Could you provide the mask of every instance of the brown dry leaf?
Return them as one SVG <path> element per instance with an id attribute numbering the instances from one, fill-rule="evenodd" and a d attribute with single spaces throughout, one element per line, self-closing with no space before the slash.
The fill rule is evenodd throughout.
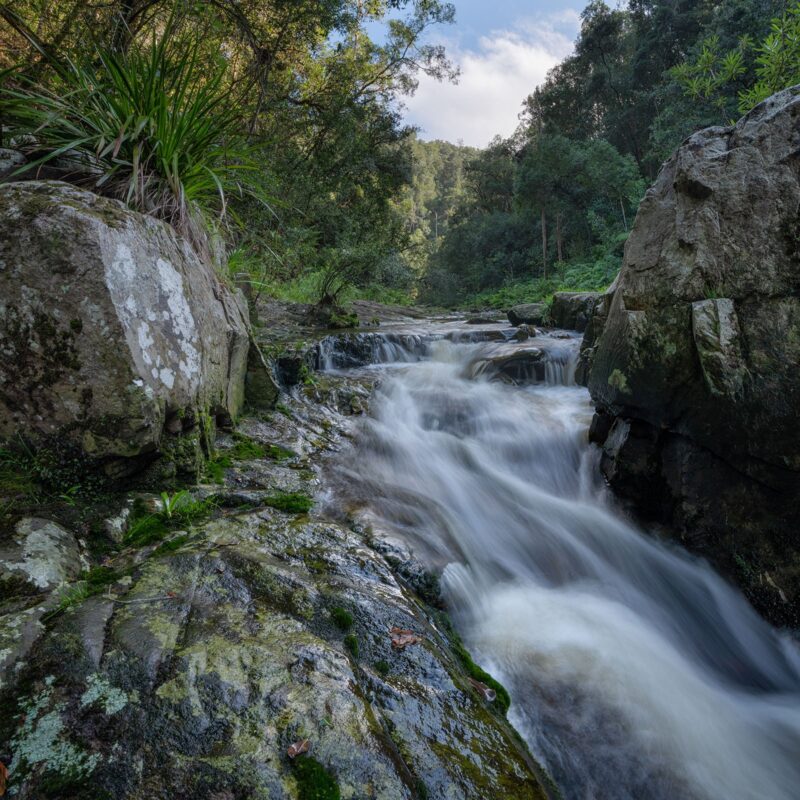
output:
<path id="1" fill-rule="evenodd" d="M 287 750 L 287 754 L 289 758 L 293 759 L 300 755 L 308 752 L 310 748 L 310 740 L 306 739 L 303 739 L 291 744 Z"/>
<path id="2" fill-rule="evenodd" d="M 470 677 L 468 679 L 470 683 L 481 695 L 483 699 L 489 702 L 493 702 L 496 698 L 496 694 L 495 690 L 485 684 Z"/>
<path id="3" fill-rule="evenodd" d="M 403 649 L 407 646 L 419 643 L 421 640 L 412 630 L 400 628 L 396 626 L 390 629 L 391 642 L 393 649 Z"/>
<path id="4" fill-rule="evenodd" d="M 5 765 L 0 761 L 0 796 L 5 795 L 6 791 L 7 781 L 8 775 L 8 771 Z"/>

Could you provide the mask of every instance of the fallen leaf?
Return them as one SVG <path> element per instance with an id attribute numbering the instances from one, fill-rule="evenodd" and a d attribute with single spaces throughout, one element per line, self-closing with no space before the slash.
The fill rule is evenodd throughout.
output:
<path id="1" fill-rule="evenodd" d="M 287 750 L 287 754 L 289 758 L 293 759 L 300 755 L 308 752 L 310 748 L 310 741 L 307 739 L 303 739 L 291 744 Z"/>
<path id="2" fill-rule="evenodd" d="M 5 795 L 8 775 L 8 771 L 5 765 L 0 761 L 0 796 Z"/>
<path id="3" fill-rule="evenodd" d="M 421 640 L 412 630 L 400 628 L 396 626 L 390 629 L 391 643 L 393 648 L 402 650 L 407 646 L 419 643 Z"/>
<path id="4" fill-rule="evenodd" d="M 468 679 L 471 684 L 487 702 L 493 702 L 496 698 L 496 691 L 485 684 L 470 677 Z"/>

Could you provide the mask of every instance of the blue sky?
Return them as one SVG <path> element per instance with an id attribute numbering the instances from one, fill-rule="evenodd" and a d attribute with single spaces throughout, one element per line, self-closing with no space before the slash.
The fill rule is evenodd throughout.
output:
<path id="1" fill-rule="evenodd" d="M 462 72 L 457 85 L 442 84 L 422 76 L 417 94 L 405 101 L 407 122 L 421 127 L 420 137 L 424 139 L 444 139 L 481 147 L 486 145 L 495 134 L 510 135 L 516 127 L 523 99 L 543 80 L 548 69 L 565 57 L 571 50 L 579 28 L 579 14 L 587 2 L 583 0 L 454 0 L 457 10 L 456 23 L 432 32 L 428 39 L 444 43 L 454 61 L 460 65 Z"/>

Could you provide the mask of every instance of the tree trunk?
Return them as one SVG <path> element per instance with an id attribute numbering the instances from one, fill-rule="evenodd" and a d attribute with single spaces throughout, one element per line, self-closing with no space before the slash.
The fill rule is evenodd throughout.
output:
<path id="1" fill-rule="evenodd" d="M 547 232 L 546 215 L 544 207 L 542 207 L 541 214 L 542 243 L 543 261 L 543 276 L 546 280 L 547 274 Z"/>
<path id="2" fill-rule="evenodd" d="M 623 200 L 620 197 L 620 205 L 622 213 L 624 228 L 627 233 L 628 230 L 628 226 L 626 214 Z"/>
<path id="3" fill-rule="evenodd" d="M 558 262 L 563 262 L 562 236 L 561 227 L 561 212 L 557 212 L 556 217 L 556 230 L 557 250 L 557 254 Z"/>

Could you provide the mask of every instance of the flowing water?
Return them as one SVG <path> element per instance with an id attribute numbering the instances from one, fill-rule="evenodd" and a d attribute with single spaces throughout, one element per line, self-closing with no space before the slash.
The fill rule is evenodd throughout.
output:
<path id="1" fill-rule="evenodd" d="M 532 343 L 545 351 L 543 369 L 531 371 L 529 385 L 492 381 L 491 356 L 503 348 L 529 349 L 532 344 L 458 343 L 436 336 L 409 340 L 395 339 L 370 351 L 386 365 L 368 418 L 363 421 L 354 452 L 340 465 L 347 485 L 368 503 L 372 515 L 405 538 L 423 558 L 443 569 L 443 589 L 456 624 L 477 659 L 509 688 L 513 702 L 510 718 L 568 798 L 795 800 L 800 797 L 800 658 L 795 643 L 763 623 L 739 594 L 704 563 L 637 530 L 614 507 L 599 476 L 597 451 L 586 442 L 592 410 L 586 389 L 570 385 L 578 340 L 537 339 Z M 328 367 L 337 364 L 330 348 Z"/>

